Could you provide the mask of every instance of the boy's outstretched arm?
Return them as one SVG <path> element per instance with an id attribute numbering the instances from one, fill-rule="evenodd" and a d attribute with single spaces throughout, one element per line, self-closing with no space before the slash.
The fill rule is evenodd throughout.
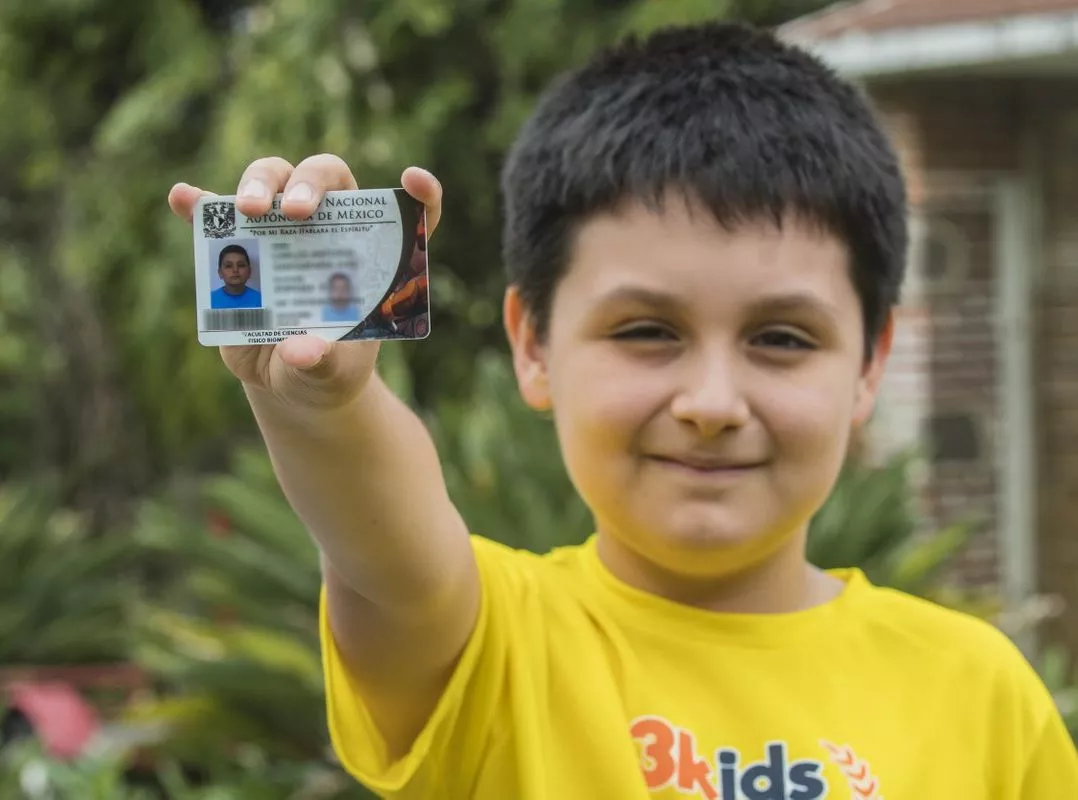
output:
<path id="1" fill-rule="evenodd" d="M 374 372 L 378 342 L 326 342 L 314 336 L 290 338 L 275 346 L 222 347 L 223 360 L 244 386 L 284 493 L 321 550 L 328 613 L 334 637 L 393 756 L 405 753 L 433 710 L 474 625 L 479 605 L 479 579 L 465 524 L 449 498 L 433 442 L 418 417 L 386 387 Z M 268 212 L 273 195 L 284 191 L 283 212 L 296 220 L 310 216 L 326 191 L 357 188 L 351 172 L 339 158 L 321 154 L 293 166 L 278 158 L 261 159 L 248 166 L 237 188 L 237 207 L 250 217 Z M 402 187 L 426 205 L 428 232 L 436 228 L 441 208 L 441 188 L 431 174 L 412 168 L 402 175 Z M 169 203 L 175 213 L 188 221 L 202 190 L 180 183 L 170 191 Z"/>

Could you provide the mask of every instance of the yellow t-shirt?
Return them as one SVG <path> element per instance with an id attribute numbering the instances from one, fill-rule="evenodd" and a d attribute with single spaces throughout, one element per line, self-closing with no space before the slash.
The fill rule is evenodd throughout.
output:
<path id="1" fill-rule="evenodd" d="M 474 537 L 483 590 L 478 622 L 445 693 L 408 755 L 388 764 L 386 750 L 335 650 L 323 606 L 322 632 L 330 730 L 336 752 L 349 773 L 385 797 L 463 800 L 688 800 L 1070 800 L 1078 797 L 1078 755 L 1048 692 L 1018 650 L 990 625 L 898 592 L 872 586 L 858 570 L 834 572 L 847 586 L 838 599 L 807 611 L 778 615 L 731 615 L 682 606 L 628 587 L 604 570 L 593 541 L 539 556 Z"/>

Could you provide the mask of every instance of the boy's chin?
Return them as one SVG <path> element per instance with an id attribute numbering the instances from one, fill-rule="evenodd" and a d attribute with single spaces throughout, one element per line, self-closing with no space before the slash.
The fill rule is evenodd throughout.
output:
<path id="1" fill-rule="evenodd" d="M 663 525 L 654 528 L 647 544 L 638 548 L 659 566 L 670 572 L 701 578 L 713 578 L 746 570 L 769 559 L 791 539 L 794 534 L 782 535 L 767 532 L 769 526 L 713 515 L 676 514 Z"/>

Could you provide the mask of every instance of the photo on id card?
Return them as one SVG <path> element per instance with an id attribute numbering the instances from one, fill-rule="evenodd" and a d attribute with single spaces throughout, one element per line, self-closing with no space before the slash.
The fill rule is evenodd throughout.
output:
<path id="1" fill-rule="evenodd" d="M 429 333 L 428 264 L 424 206 L 401 189 L 370 189 L 328 192 L 314 213 L 305 220 L 291 220 L 281 212 L 279 194 L 267 214 L 249 218 L 235 207 L 235 196 L 205 196 L 196 205 L 193 224 L 199 342 L 205 346 L 273 344 L 293 335 L 312 334 L 332 341 L 370 339 L 424 339 Z"/>

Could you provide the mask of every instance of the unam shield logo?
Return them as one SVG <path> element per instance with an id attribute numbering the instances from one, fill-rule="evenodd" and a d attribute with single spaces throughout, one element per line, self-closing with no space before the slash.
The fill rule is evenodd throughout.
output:
<path id="1" fill-rule="evenodd" d="M 235 235 L 236 230 L 235 205 L 230 202 L 207 202 L 203 207 L 203 234 L 210 238 L 224 238 Z"/>

